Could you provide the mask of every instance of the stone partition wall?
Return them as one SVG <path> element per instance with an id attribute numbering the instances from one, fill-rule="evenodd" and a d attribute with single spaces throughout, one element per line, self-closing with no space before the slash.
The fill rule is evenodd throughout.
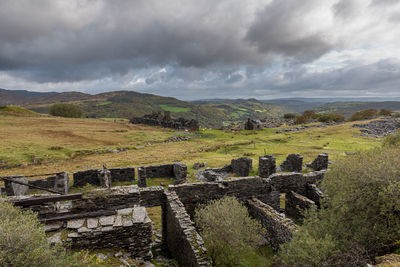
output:
<path id="1" fill-rule="evenodd" d="M 205 204 L 212 200 L 221 198 L 226 195 L 234 196 L 243 202 L 254 197 L 256 197 L 266 203 L 267 203 L 276 209 L 280 209 L 280 193 L 272 188 L 269 178 L 265 179 L 258 177 L 243 177 L 241 178 L 230 178 L 230 180 L 225 180 L 221 182 L 190 183 L 182 185 L 175 185 L 167 187 L 171 191 L 175 191 L 186 208 L 189 215 L 193 217 L 194 211 L 198 204 Z"/>
<path id="2" fill-rule="evenodd" d="M 306 185 L 315 183 L 323 178 L 325 173 L 323 170 L 319 172 L 313 172 L 308 174 L 304 174 L 296 172 L 284 173 L 277 173 L 273 174 L 268 178 L 271 180 L 271 184 L 274 189 L 280 192 L 285 193 L 292 191 L 305 195 L 306 193 Z"/>
<path id="3" fill-rule="evenodd" d="M 69 188 L 69 177 L 68 173 L 64 172 L 60 172 L 62 173 L 57 173 L 56 176 L 52 176 L 47 178 L 33 180 L 29 180 L 28 183 L 31 185 L 37 186 L 43 188 L 50 189 L 54 190 L 58 192 L 62 192 L 64 194 L 68 194 Z"/>
<path id="4" fill-rule="evenodd" d="M 78 187 L 85 186 L 83 185 L 90 184 L 96 186 L 101 186 L 103 182 L 102 169 L 94 169 L 92 170 L 88 170 L 77 172 L 73 174 L 73 186 Z M 132 182 L 135 181 L 135 168 L 132 167 L 128 168 L 115 168 L 109 169 L 111 176 L 111 182 L 117 182 L 121 181 L 124 182 L 128 181 Z"/>
<path id="5" fill-rule="evenodd" d="M 192 222 L 183 205 L 174 191 L 166 191 L 165 193 L 167 201 L 164 208 L 162 217 L 163 221 L 163 239 L 170 253 L 178 262 L 182 267 L 212 266 L 212 262 L 208 256 L 206 248 L 204 247 L 204 243 L 201 237 L 196 230 L 194 223 Z"/>
<path id="6" fill-rule="evenodd" d="M 15 183 L 13 183 L 10 181 L 5 180 L 4 182 L 6 195 L 9 196 L 22 196 L 26 194 L 29 189 L 29 187 L 27 186 Z M 4 177 L 7 178 L 11 180 L 15 180 L 19 182 L 26 183 L 27 183 L 30 181 L 23 176 L 14 175 L 16 176 L 8 176 Z"/>
<path id="7" fill-rule="evenodd" d="M 276 251 L 278 250 L 280 245 L 290 241 L 292 238 L 292 232 L 296 230 L 296 226 L 294 222 L 278 212 L 270 206 L 266 204 L 255 198 L 247 201 L 247 205 L 249 212 L 250 216 L 259 221 L 263 225 L 267 232 L 267 238 L 271 247 Z"/>
<path id="8" fill-rule="evenodd" d="M 160 165 L 144 166 L 140 167 L 140 171 L 138 171 L 138 175 L 140 179 L 140 177 L 153 178 L 175 178 L 178 180 L 186 179 L 187 173 L 187 166 L 184 164 L 179 162 L 175 162 L 177 163 Z"/>
<path id="9" fill-rule="evenodd" d="M 312 200 L 320 209 L 321 203 L 321 201 L 324 197 L 324 195 L 322 191 L 314 184 L 308 184 L 306 188 L 306 192 L 305 196 L 309 199 Z"/>
<path id="10" fill-rule="evenodd" d="M 315 206 L 315 202 L 302 195 L 296 193 L 292 191 L 286 194 L 285 201 L 285 214 L 290 217 L 297 220 L 301 220 L 304 217 L 302 213 L 303 211 L 312 207 Z"/>
<path id="11" fill-rule="evenodd" d="M 134 207 L 117 210 L 115 215 L 76 219 L 45 226 L 46 231 L 52 230 L 51 226 L 63 224 L 58 230 L 66 229 L 68 233 L 66 241 L 71 248 L 78 249 L 106 249 L 111 248 L 124 249 L 130 252 L 133 258 L 141 258 L 149 261 L 152 257 L 151 251 L 152 223 L 144 207 Z M 49 241 L 56 243 L 61 242 L 61 231 L 57 231 L 49 237 Z"/>
<path id="12" fill-rule="evenodd" d="M 260 156 L 259 159 L 259 173 L 258 175 L 263 178 L 267 178 L 271 175 L 275 173 L 276 173 L 276 160 L 274 156 L 272 155 L 266 155 L 264 156 Z"/>
<path id="13" fill-rule="evenodd" d="M 299 154 L 289 154 L 286 159 L 280 166 L 281 171 L 297 172 L 301 172 L 302 171 L 303 157 Z"/>

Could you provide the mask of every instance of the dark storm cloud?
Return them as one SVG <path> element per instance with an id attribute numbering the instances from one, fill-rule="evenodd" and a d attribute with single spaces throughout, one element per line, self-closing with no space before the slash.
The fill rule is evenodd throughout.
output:
<path id="1" fill-rule="evenodd" d="M 122 89 L 149 92 L 189 99 L 219 97 L 284 96 L 290 94 L 334 94 L 338 92 L 354 93 L 365 88 L 383 93 L 385 89 L 392 92 L 398 82 L 398 44 L 395 24 L 399 21 L 398 1 L 382 0 L 213 0 L 172 0 L 168 1 L 152 0 L 0 0 L 0 87 L 17 89 L 56 90 L 77 90 L 97 93 L 109 89 Z"/>
<path id="2" fill-rule="evenodd" d="M 251 26 L 247 34 L 246 39 L 257 47 L 260 52 L 271 54 L 279 54 L 284 56 L 291 57 L 302 62 L 307 62 L 315 59 L 327 52 L 334 46 L 329 42 L 322 32 L 305 32 L 303 20 L 305 16 L 308 12 L 312 11 L 314 6 L 318 4 L 319 0 L 309 0 L 303 1 L 291 0 L 283 1 L 275 0 L 261 11 L 257 15 L 255 23 Z"/>

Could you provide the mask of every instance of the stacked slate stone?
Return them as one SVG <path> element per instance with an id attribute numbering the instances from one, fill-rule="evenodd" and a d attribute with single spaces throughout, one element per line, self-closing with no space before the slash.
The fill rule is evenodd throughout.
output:
<path id="1" fill-rule="evenodd" d="M 290 192 L 286 194 L 285 201 L 285 214 L 295 219 L 299 220 L 303 218 L 304 216 L 302 212 L 303 211 L 312 207 L 313 206 L 315 206 L 315 202 L 302 195 L 296 193 L 292 191 L 290 191 Z"/>
<path id="2" fill-rule="evenodd" d="M 253 198 L 247 202 L 247 205 L 250 215 L 261 223 L 267 231 L 267 235 L 266 237 L 270 245 L 275 251 L 279 250 L 280 245 L 285 243 L 291 241 L 292 237 L 292 232 L 296 230 L 296 226 L 293 221 L 285 217 L 285 215 L 278 212 L 270 206 L 266 204 L 255 198 Z"/>
<path id="3" fill-rule="evenodd" d="M 302 171 L 303 157 L 299 154 L 290 154 L 286 159 L 280 166 L 281 171 L 297 172 L 301 172 Z"/>
<path id="4" fill-rule="evenodd" d="M 77 172 L 73 174 L 74 187 L 81 187 L 87 184 L 90 184 L 96 186 L 101 186 L 105 184 L 105 179 L 111 178 L 111 182 L 124 181 L 135 181 L 135 169 L 131 167 L 129 168 L 123 168 L 107 169 L 110 173 L 110 177 L 105 175 L 103 169 L 98 169 L 88 170 Z"/>
<path id="5" fill-rule="evenodd" d="M 329 160 L 328 158 L 328 154 L 324 153 L 322 153 L 317 156 L 312 163 L 308 164 L 307 167 L 309 167 L 315 170 L 316 171 L 324 170 L 328 169 Z"/>
<path id="6" fill-rule="evenodd" d="M 186 182 L 187 172 L 187 167 L 185 164 L 178 162 L 171 164 L 157 165 L 142 167 L 138 167 L 138 183 L 139 187 L 147 187 L 147 178 L 175 178 L 177 184 Z"/>
<path id="7" fill-rule="evenodd" d="M 15 183 L 13 183 L 10 181 L 4 180 L 5 187 L 5 191 L 7 196 L 21 196 L 26 194 L 29 189 L 29 187 L 27 186 Z M 15 181 L 24 183 L 28 184 L 28 179 L 27 179 L 23 176 L 7 176 L 9 177 L 4 177 L 11 180 L 15 180 Z"/>
<path id="8" fill-rule="evenodd" d="M 247 157 L 243 157 L 236 159 L 232 159 L 231 164 L 232 169 L 233 173 L 238 175 L 241 177 L 245 177 L 249 176 L 250 172 L 252 169 L 252 159 L 251 159 Z"/>
<path id="9" fill-rule="evenodd" d="M 79 249 L 88 248 L 92 249 L 119 248 L 128 250 L 131 254 L 133 258 L 141 258 L 148 261 L 152 258 L 151 249 L 152 223 L 148 216 L 145 207 L 135 207 L 118 210 L 116 215 L 71 220 L 67 222 L 67 229 L 72 232 L 68 234 L 67 242 L 70 242 L 71 247 Z"/>
<path id="10" fill-rule="evenodd" d="M 259 159 L 259 176 L 263 178 L 267 178 L 271 175 L 275 173 L 276 173 L 276 160 L 274 156 L 272 155 L 267 155 L 263 156 L 260 156 Z"/>

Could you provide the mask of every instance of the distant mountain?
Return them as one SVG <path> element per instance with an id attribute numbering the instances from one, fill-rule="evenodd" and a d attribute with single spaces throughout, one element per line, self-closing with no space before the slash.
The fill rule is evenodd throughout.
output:
<path id="1" fill-rule="evenodd" d="M 115 117 L 129 118 L 140 116 L 156 111 L 170 111 L 173 117 L 183 117 L 187 119 L 197 119 L 203 127 L 219 127 L 225 124 L 244 120 L 248 118 L 260 118 L 282 116 L 287 110 L 277 105 L 264 103 L 254 99 L 222 100 L 216 103 L 212 102 L 204 102 L 200 103 L 183 101 L 170 97 L 166 97 L 129 91 L 119 91 L 103 93 L 95 95 L 86 94 L 78 92 L 54 93 L 36 93 L 24 91 L 15 91 L 3 89 L 0 93 L 0 105 L 20 105 L 40 113 L 48 113 L 50 106 L 55 103 L 60 102 L 66 102 L 73 103 L 81 107 L 85 112 L 86 116 L 91 117 L 102 117 L 117 118 Z"/>

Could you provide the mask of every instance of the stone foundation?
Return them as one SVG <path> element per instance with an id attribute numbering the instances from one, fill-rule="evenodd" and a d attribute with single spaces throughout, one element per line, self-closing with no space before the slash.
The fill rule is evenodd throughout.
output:
<path id="1" fill-rule="evenodd" d="M 151 249 L 152 223 L 148 216 L 145 207 L 136 207 L 118 210 L 116 215 L 70 220 L 66 222 L 66 227 L 68 234 L 67 242 L 73 249 L 104 249 L 113 248 L 124 249 L 130 252 L 133 258 L 141 258 L 148 261 L 152 258 Z M 53 234 L 50 238 L 51 241 L 56 242 L 58 233 Z M 46 229 L 50 229 L 48 225 Z"/>
<path id="2" fill-rule="evenodd" d="M 187 172 L 187 167 L 185 164 L 178 162 L 171 164 L 158 165 L 148 166 L 144 167 L 144 166 L 138 168 L 138 185 L 141 187 L 147 187 L 147 178 L 175 178 L 177 183 L 182 183 L 186 182 Z"/>

